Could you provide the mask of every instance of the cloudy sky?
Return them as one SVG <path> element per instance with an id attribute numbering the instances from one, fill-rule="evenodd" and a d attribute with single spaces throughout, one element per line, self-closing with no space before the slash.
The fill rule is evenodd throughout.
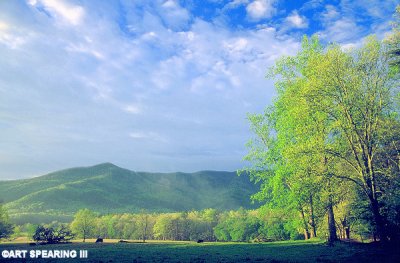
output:
<path id="1" fill-rule="evenodd" d="M 20 0 L 1 0 L 0 8 L 0 179 L 30 177 L 65 168 L 108 162 L 133 170 L 166 172 L 173 171 L 194 171 L 208 169 L 233 171 L 243 166 L 242 158 L 246 153 L 245 142 L 251 137 L 246 119 L 247 112 L 261 112 L 272 100 L 275 93 L 273 83 L 265 78 L 266 71 L 279 56 L 295 54 L 303 35 L 318 34 L 323 42 L 337 42 L 347 48 L 359 45 L 367 34 L 375 34 L 382 39 L 390 29 L 390 22 L 397 1 L 358 0 L 324 1 L 254 0 L 189 0 L 185 1 L 161 0 L 148 1 Z"/>

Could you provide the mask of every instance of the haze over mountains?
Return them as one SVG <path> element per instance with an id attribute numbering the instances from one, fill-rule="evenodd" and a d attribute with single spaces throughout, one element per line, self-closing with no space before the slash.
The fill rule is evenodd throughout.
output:
<path id="1" fill-rule="evenodd" d="M 0 181 L 0 200 L 4 201 L 11 215 L 15 217 L 21 216 L 30 217 L 35 214 L 46 216 L 59 216 L 63 215 L 70 216 L 80 208 L 88 208 L 101 213 L 114 213 L 137 212 L 143 209 L 152 212 L 168 212 L 198 210 L 209 208 L 224 210 L 255 207 L 250 200 L 250 196 L 257 191 L 257 186 L 250 182 L 248 176 L 239 176 L 234 172 L 204 171 L 193 173 L 156 173 L 136 172 L 121 168 L 110 163 L 104 163 L 95 166 L 66 169 L 38 177 L 28 179 L 9 181 Z"/>

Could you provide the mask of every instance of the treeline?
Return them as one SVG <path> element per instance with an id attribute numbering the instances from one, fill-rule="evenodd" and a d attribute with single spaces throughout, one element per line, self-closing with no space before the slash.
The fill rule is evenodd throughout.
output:
<path id="1" fill-rule="evenodd" d="M 56 221 L 49 224 L 36 225 L 32 224 L 26 224 L 15 227 L 12 237 L 24 236 L 39 241 L 55 242 L 61 240 L 97 238 L 127 240 L 140 240 L 144 242 L 148 240 L 202 241 L 210 241 L 260 242 L 304 239 L 303 230 L 296 220 L 289 220 L 286 210 L 265 210 L 261 209 L 253 210 L 240 209 L 235 211 L 229 211 L 221 212 L 214 209 L 207 209 L 200 211 L 173 213 L 163 213 L 113 214 L 101 215 L 87 209 L 77 211 L 71 223 L 60 223 Z M 351 222 L 352 226 L 351 233 L 352 237 L 361 240 L 370 239 L 373 231 L 361 220 Z M 326 238 L 328 234 L 325 224 L 327 217 L 317 212 L 318 216 L 315 221 L 320 238 Z M 345 230 L 339 231 L 341 237 L 346 238 Z M 336 224 L 340 230 L 342 221 L 338 220 Z M 351 234 L 349 229 L 347 234 Z"/>

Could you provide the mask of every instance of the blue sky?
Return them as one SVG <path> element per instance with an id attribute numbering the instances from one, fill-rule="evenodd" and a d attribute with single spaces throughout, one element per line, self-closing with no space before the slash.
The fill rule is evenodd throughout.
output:
<path id="1" fill-rule="evenodd" d="M 266 71 L 280 56 L 296 54 L 303 35 L 318 34 L 323 42 L 336 42 L 347 48 L 357 47 L 368 34 L 375 34 L 382 40 L 390 30 L 390 23 L 397 1 L 355 0 L 328 1 L 238 0 L 199 0 L 177 1 L 169 0 L 139 1 L 18 0 L 0 1 L 0 180 L 35 176 L 63 168 L 109 162 L 134 170 L 168 172 L 172 171 L 223 170 L 235 170 L 243 166 L 242 158 L 246 153 L 245 143 L 251 136 L 246 119 L 247 112 L 261 112 L 272 100 L 275 93 L 273 83 L 265 78 Z"/>

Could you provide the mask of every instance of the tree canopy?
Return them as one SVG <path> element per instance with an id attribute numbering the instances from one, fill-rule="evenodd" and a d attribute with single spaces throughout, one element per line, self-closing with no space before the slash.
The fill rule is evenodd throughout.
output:
<path id="1" fill-rule="evenodd" d="M 260 191 L 254 198 L 266 201 L 266 206 L 270 209 L 284 209 L 292 222 L 297 222 L 297 227 L 304 229 L 305 238 L 316 235 L 316 226 L 326 214 L 328 223 L 328 239 L 332 241 L 336 240 L 336 228 L 334 211 L 346 203 L 354 201 L 354 193 L 358 192 L 361 199 L 368 202 L 375 234 L 383 241 L 390 237 L 386 227 L 390 224 L 389 219 L 385 214 L 389 210 L 398 215 L 398 211 L 393 207 L 389 209 L 387 197 L 394 195 L 393 186 L 400 181 L 398 170 L 399 153 L 397 149 L 399 126 L 398 109 L 395 99 L 398 95 L 398 74 L 391 66 L 391 56 L 387 45 L 372 37 L 367 38 L 362 47 L 348 51 L 344 50 L 338 45 L 333 44 L 326 46 L 321 45 L 316 36 L 310 38 L 304 37 L 301 50 L 294 56 L 281 58 L 270 70 L 268 76 L 274 78 L 278 94 L 272 106 L 268 107 L 264 114 L 255 114 L 249 115 L 251 126 L 256 136 L 248 144 L 250 153 L 244 158 L 252 164 L 245 170 L 253 180 L 263 182 Z"/>
<path id="2" fill-rule="evenodd" d="M 80 237 L 82 237 L 84 242 L 87 237 L 92 235 L 92 233 L 95 228 L 95 222 L 96 214 L 92 211 L 88 209 L 81 209 L 75 214 L 74 219 L 71 224 L 72 231 Z"/>

